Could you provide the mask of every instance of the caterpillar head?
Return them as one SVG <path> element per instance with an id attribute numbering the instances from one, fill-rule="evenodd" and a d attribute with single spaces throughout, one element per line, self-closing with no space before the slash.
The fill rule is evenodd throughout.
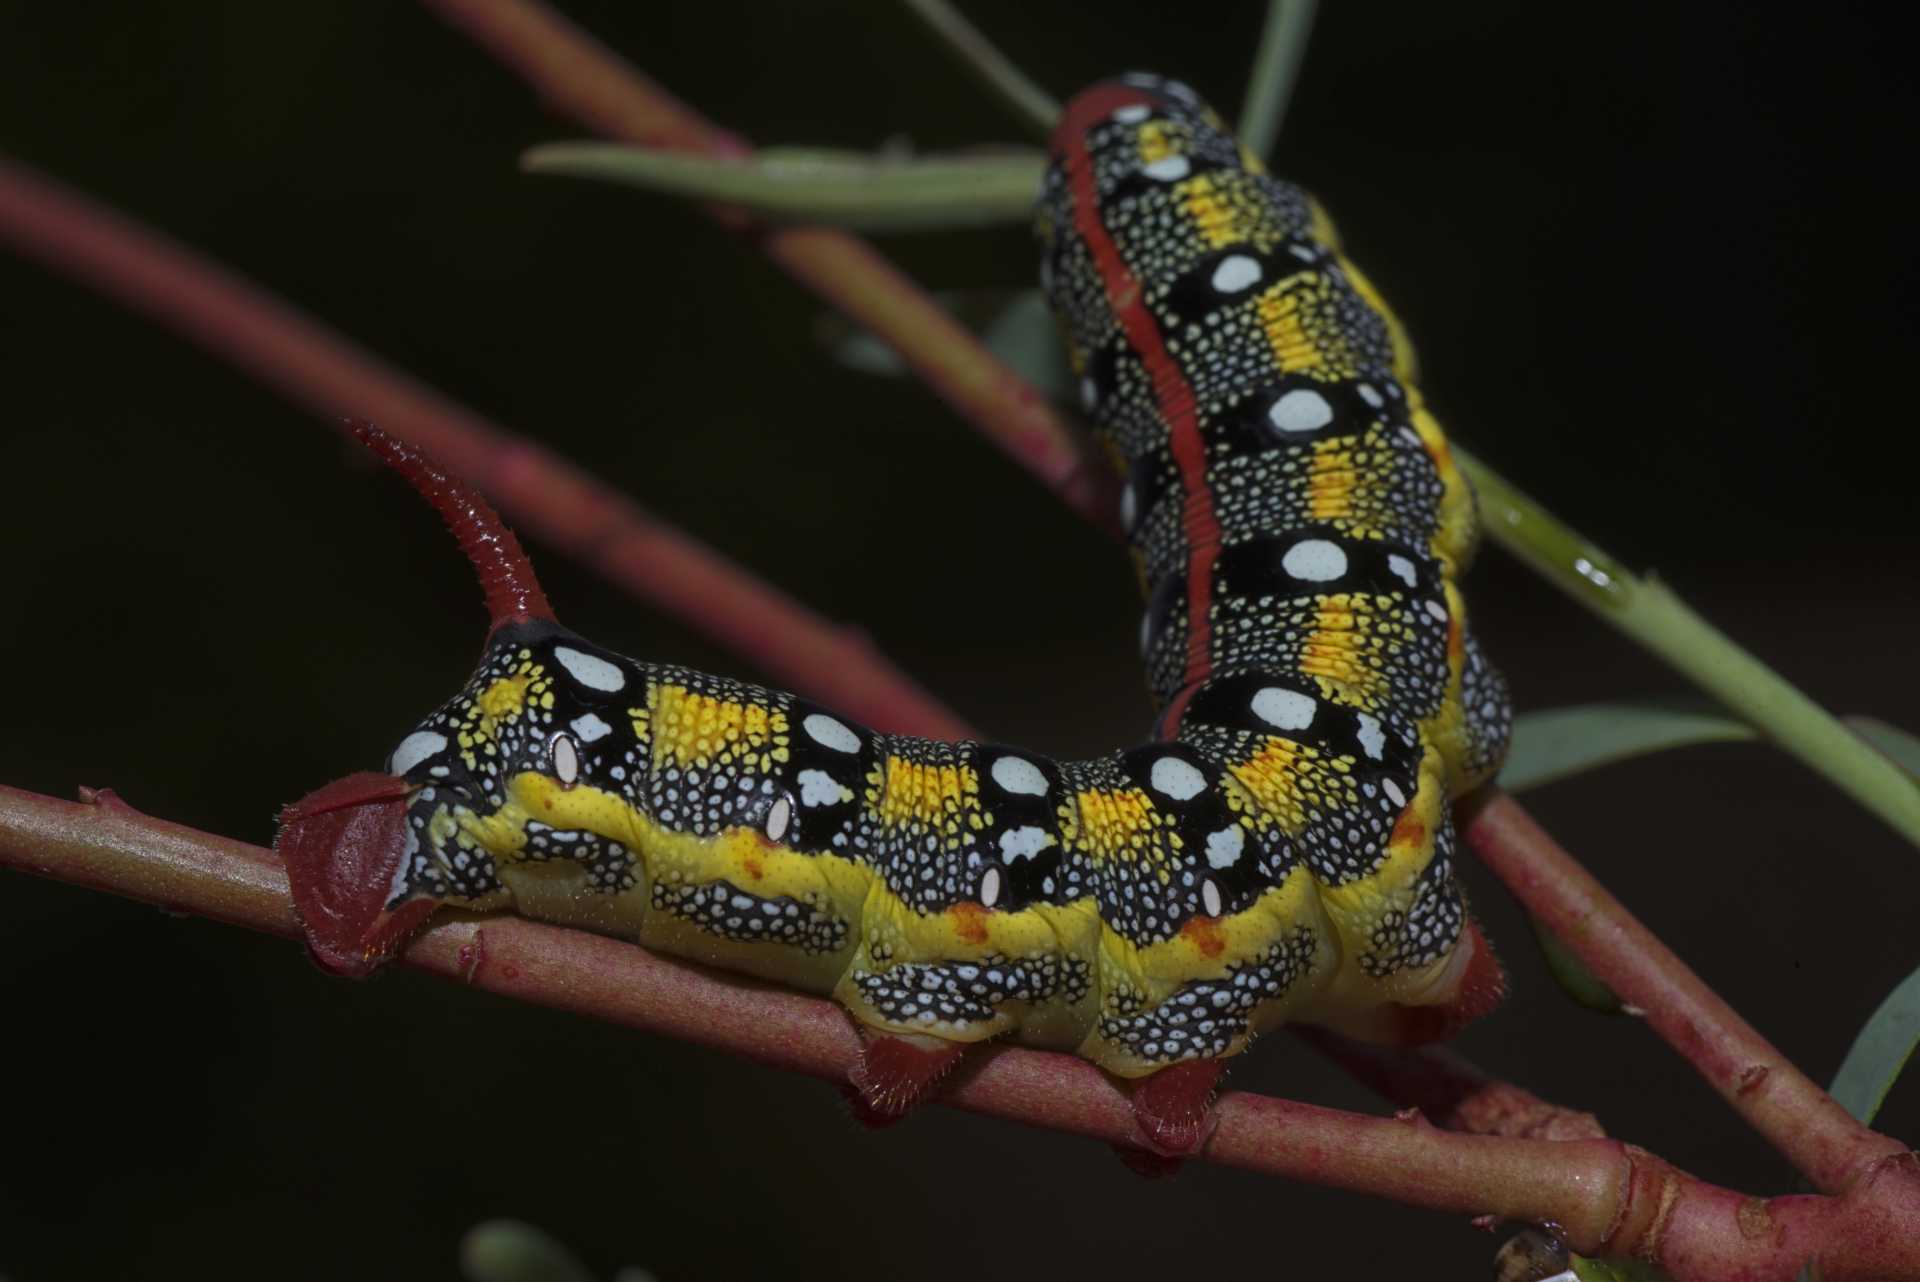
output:
<path id="1" fill-rule="evenodd" d="M 577 780 L 581 766 L 577 740 L 552 731 L 554 721 L 583 715 L 564 702 L 557 683 L 534 674 L 533 647 L 540 646 L 549 663 L 568 651 L 560 628 L 517 541 L 477 492 L 451 478 L 414 449 L 367 424 L 354 424 L 355 435 L 404 475 L 439 510 L 479 573 L 493 624 L 479 670 L 469 687 L 400 741 L 384 772 L 356 773 L 315 791 L 281 811 L 275 846 L 286 862 L 293 902 L 312 954 L 329 971 L 363 976 L 391 955 L 443 899 L 482 900 L 497 884 L 484 837 L 522 776 Z"/>

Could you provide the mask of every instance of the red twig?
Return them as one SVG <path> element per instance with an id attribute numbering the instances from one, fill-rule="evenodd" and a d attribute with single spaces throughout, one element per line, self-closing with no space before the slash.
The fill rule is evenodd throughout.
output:
<path id="1" fill-rule="evenodd" d="M 1833 1193 L 1847 1188 L 1878 1162 L 1903 1151 L 1905 1146 L 1860 1124 L 1753 1029 L 1504 793 L 1491 789 L 1460 808 L 1464 838 L 1528 909 L 1625 1001 L 1643 1010 L 1652 1029 L 1673 1047 L 1760 1133 L 1818 1188 Z"/>
<path id="2" fill-rule="evenodd" d="M 891 345 L 927 386 L 1076 512 L 1107 531 L 1116 532 L 1113 478 L 1048 401 L 867 243 L 847 233 L 816 227 L 755 227 L 730 209 L 712 210 L 728 226 L 748 230 L 770 259 L 832 306 Z M 721 156 L 742 155 L 750 144 L 700 116 L 588 34 L 544 5 L 520 0 L 423 0 L 523 78 L 556 110 L 609 138 Z"/>
<path id="3" fill-rule="evenodd" d="M 182 333 L 331 420 L 361 416 L 428 451 L 448 468 L 490 494 L 520 527 L 586 561 L 611 579 L 690 622 L 779 678 L 879 728 L 951 737 L 965 736 L 965 723 L 891 664 L 859 631 L 835 627 L 701 543 L 648 515 L 634 502 L 553 454 L 500 428 L 422 384 L 228 270 L 25 168 L 0 159 L 0 239 Z"/>
<path id="4" fill-rule="evenodd" d="M 1512 1083 L 1490 1077 L 1462 1057 L 1440 1046 L 1397 1048 L 1363 1044 L 1324 1030 L 1301 1026 L 1290 1030 L 1379 1095 L 1405 1107 L 1416 1108 L 1439 1126 L 1464 1133 L 1548 1140 L 1604 1138 L 1606 1132 L 1594 1115 L 1553 1104 Z"/>
<path id="5" fill-rule="evenodd" d="M 1590 1254 L 1646 1256 L 1687 1280 L 1786 1279 L 1817 1251 L 1830 1281 L 1920 1275 L 1920 1236 L 1907 1231 L 1920 1218 L 1920 1164 L 1907 1154 L 1879 1161 L 1843 1195 L 1751 1198 L 1687 1177 L 1649 1153 L 1607 1139 L 1548 1141 L 1451 1134 L 1426 1125 L 1416 1114 L 1376 1118 L 1231 1091 L 1218 1101 L 1218 1126 L 1200 1155 L 1226 1165 L 1363 1192 L 1433 1209 L 1560 1224 L 1574 1249 Z M 720 976 L 608 939 L 510 917 L 445 923 L 421 934 L 403 955 L 407 964 L 486 989 L 738 1053 L 777 1067 L 844 1082 L 861 1045 L 845 1015 L 830 1002 Z M 0 863 L 285 936 L 297 937 L 282 866 L 267 851 L 146 817 L 119 805 L 74 804 L 0 787 Z M 1121 1143 L 1132 1140 L 1134 1123 L 1126 1095 L 1090 1064 L 1070 1056 L 1008 1048 L 985 1052 L 942 1097 L 969 1110 Z"/>

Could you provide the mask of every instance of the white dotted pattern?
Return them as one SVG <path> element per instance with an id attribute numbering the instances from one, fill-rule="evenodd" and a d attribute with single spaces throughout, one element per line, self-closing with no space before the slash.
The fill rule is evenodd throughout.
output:
<path id="1" fill-rule="evenodd" d="M 1150 771 L 1150 783 L 1155 790 L 1177 801 L 1191 800 L 1206 789 L 1206 778 L 1199 769 L 1180 757 L 1166 756 L 1154 761 Z"/>
<path id="2" fill-rule="evenodd" d="M 1278 687 L 1266 687 L 1255 693 L 1250 705 L 1256 716 L 1279 729 L 1297 731 L 1309 728 L 1316 713 L 1317 701 L 1308 695 Z"/>
<path id="3" fill-rule="evenodd" d="M 576 682 L 587 689 L 605 693 L 615 693 L 625 688 L 627 676 L 618 666 L 606 660 L 561 644 L 553 649 L 554 657 Z"/>
<path id="4" fill-rule="evenodd" d="M 802 725 L 807 735 L 820 745 L 834 751 L 851 754 L 860 751 L 862 741 L 855 732 L 843 723 L 832 717 L 822 713 L 812 713 L 804 718 Z"/>
<path id="5" fill-rule="evenodd" d="M 1015 794 L 1042 797 L 1048 793 L 1048 782 L 1044 773 L 1033 763 L 1022 758 L 1011 756 L 1004 756 L 995 760 L 991 768 L 992 779 L 1004 790 Z"/>
<path id="6" fill-rule="evenodd" d="M 1282 569 L 1289 575 L 1298 580 L 1313 582 L 1328 582 L 1340 579 L 1348 572 L 1348 559 L 1345 552 L 1337 544 L 1321 539 L 1307 539 L 1294 544 L 1282 557 Z"/>

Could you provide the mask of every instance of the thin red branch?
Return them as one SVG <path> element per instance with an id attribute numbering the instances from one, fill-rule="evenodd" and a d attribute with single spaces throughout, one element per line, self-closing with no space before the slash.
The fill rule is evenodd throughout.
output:
<path id="1" fill-rule="evenodd" d="M 792 685 L 878 728 L 948 737 L 964 737 L 966 723 L 889 662 L 860 631 L 834 626 L 705 545 L 650 516 L 633 501 L 557 456 L 466 409 L 214 262 L 21 166 L 0 159 L 0 236 L 24 254 L 86 283 L 199 343 L 342 428 L 344 417 L 366 418 L 422 449 L 493 497 L 521 529 L 564 550 Z"/>
<path id="2" fill-rule="evenodd" d="M 1905 1151 L 1903 1145 L 1862 1125 L 1785 1058 L 1619 902 L 1508 795 L 1493 788 L 1460 807 L 1464 838 L 1525 906 L 1626 1002 L 1640 1009 L 1655 1033 L 1677 1050 L 1736 1111 L 1820 1190 L 1844 1191 L 1882 1160 Z"/>
<path id="3" fill-rule="evenodd" d="M 1551 1103 L 1510 1082 L 1492 1078 L 1465 1059 L 1441 1046 L 1387 1047 L 1364 1044 L 1322 1029 L 1300 1026 L 1289 1030 L 1372 1090 L 1404 1108 L 1416 1108 L 1436 1125 L 1463 1133 L 1549 1140 L 1602 1139 L 1606 1132 L 1594 1115 Z"/>
<path id="4" fill-rule="evenodd" d="M 1920 1276 L 1920 1236 L 1907 1231 L 1920 1219 L 1920 1166 L 1910 1154 L 1885 1159 L 1843 1195 L 1751 1198 L 1689 1178 L 1652 1155 L 1608 1139 L 1549 1141 L 1449 1134 L 1410 1114 L 1389 1120 L 1231 1091 L 1217 1102 L 1217 1125 L 1200 1156 L 1230 1166 L 1367 1193 L 1431 1209 L 1560 1224 L 1575 1250 L 1596 1255 L 1638 1254 L 1654 1260 L 1683 1282 L 1785 1281 L 1816 1251 L 1829 1281 Z M 423 932 L 403 955 L 406 964 L 495 992 L 746 1055 L 769 1065 L 842 1083 L 859 1056 L 860 1040 L 842 1011 L 828 1001 L 715 975 L 617 941 L 511 917 L 445 923 Z M 267 851 L 143 816 L 117 804 L 75 804 L 0 787 L 0 863 L 288 937 L 298 936 L 281 864 Z M 965 1109 L 1122 1144 L 1134 1140 L 1128 1099 L 1112 1080 L 1076 1057 L 1004 1047 L 981 1054 L 941 1098 Z"/>
<path id="5" fill-rule="evenodd" d="M 856 323 L 886 341 L 933 392 L 1025 468 L 1069 507 L 1109 533 L 1116 532 L 1113 475 L 1041 395 L 865 241 L 847 233 L 823 228 L 756 226 L 725 206 L 710 210 L 728 226 L 748 231 L 770 260 Z M 513 70 L 555 109 L 605 137 L 721 157 L 749 152 L 748 142 L 702 117 L 590 35 L 546 6 L 524 0 L 423 0 Z"/>

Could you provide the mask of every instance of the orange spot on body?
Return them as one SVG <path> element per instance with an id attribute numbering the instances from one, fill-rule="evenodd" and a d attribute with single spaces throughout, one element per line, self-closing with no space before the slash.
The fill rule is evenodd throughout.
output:
<path id="1" fill-rule="evenodd" d="M 1428 835 L 1426 826 L 1414 813 L 1411 804 L 1398 818 L 1390 835 L 1390 846 L 1420 846 L 1424 844 Z"/>
<path id="2" fill-rule="evenodd" d="M 987 910 L 980 905 L 969 902 L 962 902 L 954 905 L 949 911 L 955 932 L 961 939 L 970 943 L 981 944 L 988 940 L 988 929 L 986 921 Z"/>
<path id="3" fill-rule="evenodd" d="M 748 856 L 742 860 L 744 869 L 750 877 L 757 881 L 763 879 L 765 875 L 764 865 L 760 859 L 752 856 Z M 761 839 L 763 843 L 771 847 L 776 843 L 768 842 L 763 835 Z"/>
<path id="4" fill-rule="evenodd" d="M 1225 949 L 1225 938 L 1217 918 L 1205 916 L 1196 916 L 1189 919 L 1182 928 L 1181 935 L 1207 957 L 1218 957 Z"/>

